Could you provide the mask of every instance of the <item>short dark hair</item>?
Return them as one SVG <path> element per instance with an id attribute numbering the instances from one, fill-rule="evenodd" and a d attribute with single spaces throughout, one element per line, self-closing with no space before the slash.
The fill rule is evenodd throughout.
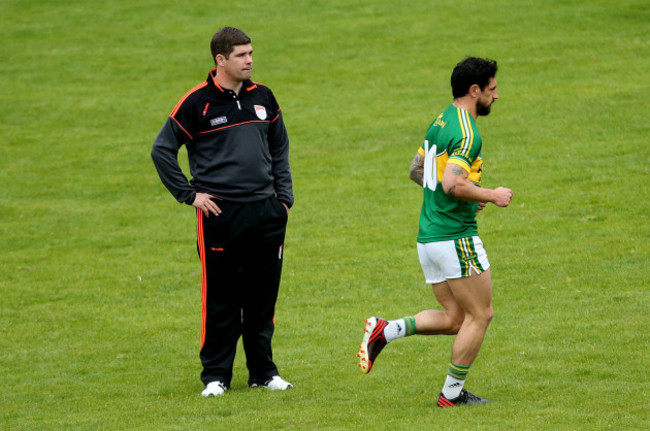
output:
<path id="1" fill-rule="evenodd" d="M 250 37 L 240 29 L 232 27 L 224 27 L 217 31 L 212 37 L 210 45 L 213 60 L 216 64 L 216 56 L 219 54 L 223 55 L 227 59 L 234 49 L 235 45 L 246 45 L 251 43 Z"/>
<path id="2" fill-rule="evenodd" d="M 470 87 L 476 83 L 482 91 L 487 86 L 491 78 L 495 77 L 498 69 L 496 60 L 486 59 L 488 58 L 467 57 L 456 65 L 452 73 L 451 78 L 452 93 L 454 98 L 459 98 L 465 96 L 468 92 Z"/>

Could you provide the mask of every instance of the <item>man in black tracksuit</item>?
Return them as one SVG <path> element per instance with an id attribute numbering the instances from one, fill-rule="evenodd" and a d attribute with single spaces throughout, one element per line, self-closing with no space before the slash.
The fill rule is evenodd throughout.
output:
<path id="1" fill-rule="evenodd" d="M 201 379 L 205 386 L 202 396 L 222 395 L 230 386 L 237 341 L 242 335 L 249 373 L 249 386 L 283 390 L 293 386 L 280 377 L 272 358 L 271 340 L 274 329 L 274 316 L 283 260 L 283 248 L 288 212 L 294 201 L 288 156 L 289 144 L 280 109 L 270 89 L 250 80 L 252 68 L 252 50 L 250 38 L 238 28 L 226 27 L 216 33 L 211 42 L 211 49 L 216 68 L 209 73 L 207 80 L 193 88 L 179 101 L 160 131 L 153 145 L 151 155 L 162 182 L 177 200 L 197 208 L 197 242 L 201 265 L 202 297 L 201 360 L 203 367 Z M 178 164 L 177 154 L 182 145 L 186 145 L 192 178 L 189 182 Z"/>

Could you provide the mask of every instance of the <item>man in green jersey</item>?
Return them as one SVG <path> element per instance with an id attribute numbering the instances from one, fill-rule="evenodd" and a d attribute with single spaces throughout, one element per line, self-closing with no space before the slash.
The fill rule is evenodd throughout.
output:
<path id="1" fill-rule="evenodd" d="M 443 310 L 430 309 L 391 322 L 374 316 L 366 320 L 365 334 L 358 355 L 362 372 L 368 374 L 382 348 L 394 339 L 415 334 L 428 335 L 455 335 L 447 377 L 437 402 L 438 407 L 452 407 L 464 404 L 481 404 L 488 401 L 464 390 L 465 378 L 481 346 L 485 333 L 492 318 L 492 285 L 488 259 L 477 231 L 476 214 L 490 202 L 502 208 L 508 206 L 512 197 L 512 190 L 502 187 L 494 189 L 481 188 L 482 161 L 481 154 L 482 140 L 475 123 L 478 116 L 489 115 L 493 102 L 498 98 L 496 77 L 497 61 L 473 57 L 468 57 L 456 65 L 451 77 L 452 90 L 454 101 L 430 125 L 423 144 L 415 156 L 410 171 L 410 178 L 424 188 L 424 193 L 417 244 L 419 258 L 427 283 L 431 284 L 435 295 Z"/>

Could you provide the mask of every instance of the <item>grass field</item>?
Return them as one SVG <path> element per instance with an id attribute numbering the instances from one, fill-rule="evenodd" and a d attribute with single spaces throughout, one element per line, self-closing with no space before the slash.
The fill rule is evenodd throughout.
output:
<path id="1" fill-rule="evenodd" d="M 650 128 L 646 112 L 650 90 L 650 5 L 643 0 L 401 2 L 374 0 L 208 2 L 3 0 L 0 4 L 0 230 L 0 429 L 13 430 L 423 430 L 638 430 L 650 428 L 648 358 L 650 259 Z M 272 87 L 282 107 L 292 143 L 291 158 L 296 198 L 289 225 L 283 283 L 277 311 L 274 354 L 281 373 L 297 387 L 285 394 L 248 389 L 243 351 L 239 348 L 232 390 L 220 399 L 201 399 L 199 349 L 200 293 L 192 208 L 176 203 L 159 181 L 149 155 L 153 139 L 177 100 L 205 77 L 210 67 L 209 38 L 223 25 L 239 26 L 251 35 L 255 51 L 254 79 Z M 430 122 L 451 100 L 448 78 L 454 65 L 467 54 L 498 59 L 499 100 L 479 125 L 484 141 L 485 187 L 510 186 L 516 195 L 509 209 L 490 207 L 479 216 L 479 228 L 493 267 L 495 317 L 466 387 L 494 401 L 486 406 L 441 411 L 433 406 L 444 379 L 452 338 L 412 337 L 389 344 L 369 376 L 358 371 L 356 354 L 366 316 L 397 318 L 437 305 L 421 275 L 415 248 L 421 191 L 408 180 L 408 168 Z"/>

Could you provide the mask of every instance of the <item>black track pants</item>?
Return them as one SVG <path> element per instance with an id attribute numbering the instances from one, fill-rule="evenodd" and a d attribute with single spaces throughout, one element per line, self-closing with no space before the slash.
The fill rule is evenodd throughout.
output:
<path id="1" fill-rule="evenodd" d="M 238 339 L 242 335 L 249 373 L 249 383 L 263 383 L 270 377 L 279 373 L 272 359 L 271 341 L 274 330 L 274 315 L 282 269 L 283 249 L 287 220 L 287 212 L 283 204 L 273 196 L 261 201 L 250 203 L 239 203 L 214 200 L 223 212 L 218 216 L 205 217 L 201 211 L 197 209 L 197 239 L 202 271 L 202 321 L 200 358 L 203 366 L 201 378 L 204 384 L 218 380 L 229 387 L 232 377 L 232 370 Z"/>

